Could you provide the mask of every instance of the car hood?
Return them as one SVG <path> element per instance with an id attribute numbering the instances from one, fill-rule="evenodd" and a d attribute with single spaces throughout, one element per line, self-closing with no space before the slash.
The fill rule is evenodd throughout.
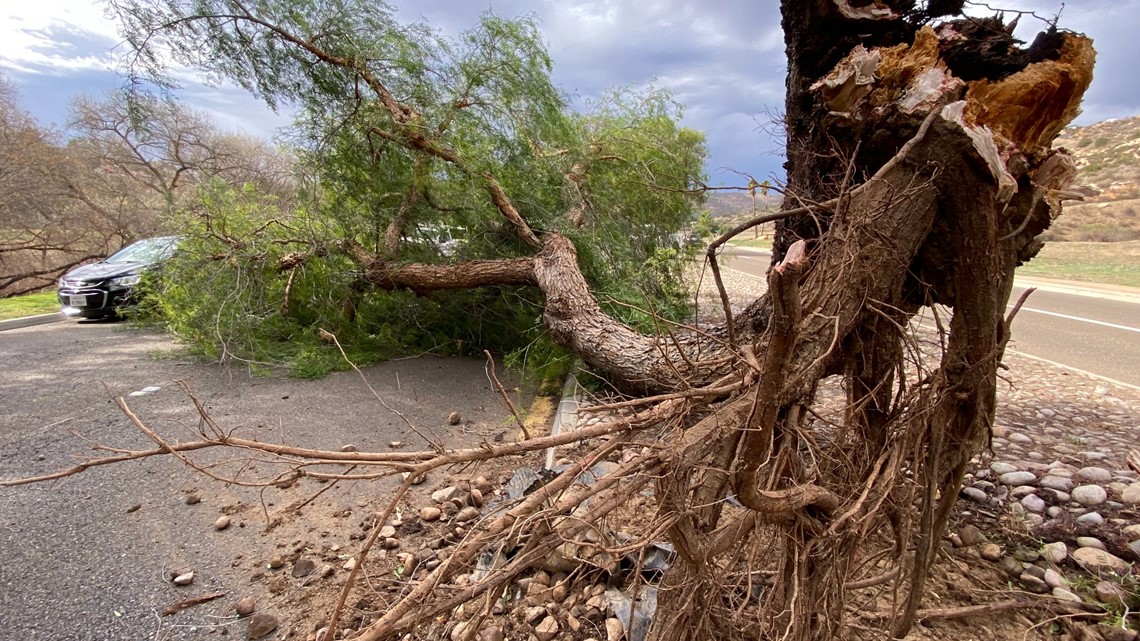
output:
<path id="1" fill-rule="evenodd" d="M 80 280 L 88 282 L 95 282 L 118 277 L 139 274 L 147 265 L 143 263 L 110 263 L 98 262 L 79 267 L 67 273 L 64 278 L 67 282 Z"/>

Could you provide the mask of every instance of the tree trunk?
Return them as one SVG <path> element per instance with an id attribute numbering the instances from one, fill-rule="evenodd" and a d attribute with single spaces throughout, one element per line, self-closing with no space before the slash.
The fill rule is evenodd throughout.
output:
<path id="1" fill-rule="evenodd" d="M 755 528 L 736 545 L 709 553 L 717 532 L 731 529 L 709 505 L 708 484 L 728 490 L 711 468 L 715 454 L 683 462 L 661 503 L 679 523 L 669 531 L 681 554 L 663 585 L 654 639 L 757 638 L 822 639 L 843 635 L 848 585 L 863 583 L 853 573 L 877 550 L 894 551 L 871 569 L 888 577 L 902 597 L 889 631 L 893 637 L 905 636 L 913 623 L 928 572 L 969 460 L 987 444 L 995 407 L 996 372 L 1009 329 L 1003 317 L 1017 265 L 1036 254 L 1039 234 L 1059 212 L 1060 191 L 1072 174 L 1071 159 L 1048 148 L 1052 139 L 1072 118 L 1091 77 L 1093 50 L 1085 37 L 1069 34 L 1033 62 L 1017 49 L 1008 52 L 1019 64 L 992 64 L 997 73 L 963 82 L 943 53 L 961 31 L 956 24 L 939 31 L 915 26 L 886 9 L 875 18 L 848 18 L 840 2 L 783 4 L 788 48 L 788 181 L 784 210 L 834 200 L 829 210 L 780 222 L 770 296 L 750 306 L 748 318 L 769 318 L 770 333 L 757 332 L 753 352 L 771 355 L 787 307 L 771 300 L 781 295 L 781 262 L 796 240 L 809 240 L 811 260 L 798 290 L 798 309 L 790 319 L 795 346 L 780 359 L 765 361 L 751 393 L 756 402 L 742 420 L 748 434 L 723 433 L 739 449 L 731 472 L 738 497 L 756 515 Z M 917 311 L 936 302 L 953 310 L 936 363 L 905 365 L 905 325 Z M 758 598 L 754 626 L 743 625 L 731 593 L 741 547 L 765 548 L 773 581 Z M 819 380 L 831 372 L 843 374 L 848 403 L 843 426 L 804 420 Z M 1009 38 L 999 21 L 982 38 Z"/>

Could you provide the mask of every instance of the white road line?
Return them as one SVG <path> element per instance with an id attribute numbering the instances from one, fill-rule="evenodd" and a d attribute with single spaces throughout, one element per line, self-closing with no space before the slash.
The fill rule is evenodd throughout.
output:
<path id="1" fill-rule="evenodd" d="M 1023 307 L 1020 311 L 1037 313 L 1075 321 L 1084 322 L 1111 328 L 1140 333 L 1140 328 L 1122 325 L 1070 315 L 1044 310 L 1028 307 Z M 1014 305 L 1007 305 L 1007 308 L 1012 308 Z"/>

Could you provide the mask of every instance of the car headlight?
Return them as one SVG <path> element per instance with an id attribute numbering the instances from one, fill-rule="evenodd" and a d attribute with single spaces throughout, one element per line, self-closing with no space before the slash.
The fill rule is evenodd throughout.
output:
<path id="1" fill-rule="evenodd" d="M 129 275 L 111 279 L 109 283 L 113 286 L 123 286 L 121 287 L 136 285 L 140 279 L 140 275 L 136 274 L 134 275 Z"/>

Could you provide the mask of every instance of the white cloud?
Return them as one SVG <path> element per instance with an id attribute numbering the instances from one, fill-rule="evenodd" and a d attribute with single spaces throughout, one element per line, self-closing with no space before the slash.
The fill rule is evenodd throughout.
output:
<path id="1" fill-rule="evenodd" d="M 114 25 L 106 19 L 101 8 L 92 2 L 69 0 L 37 0 L 28 2 L 10 3 L 0 14 L 0 61 L 5 67 L 27 73 L 72 73 L 84 71 L 104 71 L 114 66 L 114 57 L 110 49 L 118 40 Z"/>

